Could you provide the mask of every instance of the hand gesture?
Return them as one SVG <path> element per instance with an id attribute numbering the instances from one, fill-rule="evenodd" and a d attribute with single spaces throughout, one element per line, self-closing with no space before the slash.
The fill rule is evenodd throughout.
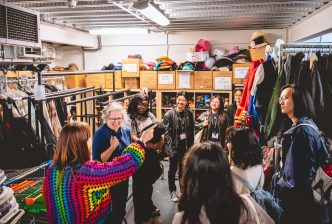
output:
<path id="1" fill-rule="evenodd" d="M 203 124 L 203 128 L 204 127 L 208 126 L 209 123 L 208 120 L 204 120 Z"/>
<path id="2" fill-rule="evenodd" d="M 155 124 L 148 129 L 143 132 L 140 138 L 144 143 L 146 143 L 152 139 L 153 138 L 154 130 L 154 128 L 158 125 L 156 124 Z"/>
<path id="3" fill-rule="evenodd" d="M 117 148 L 117 147 L 119 144 L 119 139 L 118 141 L 117 137 L 113 136 L 111 136 L 110 141 L 110 147 L 113 149 Z"/>

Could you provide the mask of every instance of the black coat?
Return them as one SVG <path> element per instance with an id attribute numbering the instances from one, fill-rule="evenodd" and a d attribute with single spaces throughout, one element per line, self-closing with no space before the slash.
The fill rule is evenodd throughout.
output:
<path id="1" fill-rule="evenodd" d="M 163 120 L 163 123 L 166 127 L 165 140 L 165 151 L 168 155 L 173 152 L 177 152 L 179 150 L 178 145 L 179 147 L 180 134 L 182 133 L 178 133 L 178 129 L 180 122 L 180 116 L 177 110 L 173 108 L 165 113 Z M 193 112 L 192 111 L 188 109 L 184 109 L 184 120 L 186 136 L 186 150 L 191 147 L 194 143 L 194 126 L 195 128 Z"/>

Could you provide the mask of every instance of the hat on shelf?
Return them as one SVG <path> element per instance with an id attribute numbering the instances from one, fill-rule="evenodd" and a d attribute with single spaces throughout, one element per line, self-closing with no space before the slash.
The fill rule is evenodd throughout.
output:
<path id="1" fill-rule="evenodd" d="M 215 56 L 216 60 L 218 60 L 222 58 L 223 57 L 228 55 L 228 51 L 226 49 L 220 48 L 215 48 L 213 51 L 213 55 Z"/>
<path id="2" fill-rule="evenodd" d="M 251 35 L 250 40 L 250 48 L 253 49 L 262 47 L 268 45 L 268 42 L 266 40 L 266 33 L 262 32 L 255 32 Z"/>
<path id="3" fill-rule="evenodd" d="M 197 43 L 195 47 L 195 52 L 200 52 L 209 51 L 211 48 L 211 43 L 208 41 L 204 39 L 200 39 Z"/>

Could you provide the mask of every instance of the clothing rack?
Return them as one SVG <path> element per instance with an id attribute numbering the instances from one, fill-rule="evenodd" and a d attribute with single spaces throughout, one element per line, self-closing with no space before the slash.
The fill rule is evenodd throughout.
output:
<path id="1" fill-rule="evenodd" d="M 297 52 L 310 53 L 315 51 L 319 51 L 322 53 L 331 53 L 332 51 L 332 45 L 330 44 L 313 44 L 307 43 L 309 44 L 304 43 L 300 43 L 296 44 L 296 43 L 294 44 L 284 44 L 280 45 L 280 52 L 283 53 L 299 53 Z"/>
<path id="2" fill-rule="evenodd" d="M 37 79 L 11 79 L 7 80 L 7 83 L 13 83 L 28 82 L 35 82 L 39 80 Z M 53 80 L 62 81 L 64 80 L 64 77 L 52 77 L 48 78 L 45 78 L 41 81 L 49 81 Z"/>

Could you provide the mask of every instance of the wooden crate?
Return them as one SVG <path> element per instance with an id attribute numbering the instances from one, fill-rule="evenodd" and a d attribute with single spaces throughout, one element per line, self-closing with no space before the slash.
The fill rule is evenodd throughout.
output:
<path id="1" fill-rule="evenodd" d="M 71 76 L 72 75 L 68 76 L 64 76 L 65 78 L 64 82 L 65 86 L 68 86 L 66 87 L 70 89 L 73 88 L 82 87 L 86 87 L 85 75 L 75 75 Z"/>
<path id="2" fill-rule="evenodd" d="M 140 59 L 123 59 L 122 62 L 122 77 L 139 77 L 139 73 L 141 61 Z"/>
<path id="3" fill-rule="evenodd" d="M 194 71 L 190 71 L 184 70 L 183 71 L 179 70 L 177 71 L 176 72 L 176 89 L 193 89 L 195 87 L 194 84 L 195 80 L 194 75 Z M 187 75 L 189 72 L 189 78 L 186 74 L 187 77 L 186 78 L 183 76 L 185 72 Z"/>
<path id="4" fill-rule="evenodd" d="M 176 85 L 175 84 L 175 71 L 158 71 L 158 89 L 171 90 L 173 89 L 174 90 Z"/>
<path id="5" fill-rule="evenodd" d="M 244 64 L 233 64 L 233 83 L 236 84 L 243 84 L 243 80 L 245 77 L 249 68 L 250 68 L 251 64 L 250 63 L 246 63 Z"/>
<path id="6" fill-rule="evenodd" d="M 195 71 L 195 82 L 194 80 L 195 88 L 193 89 L 200 90 L 198 89 L 207 90 L 212 90 L 213 86 L 213 75 L 212 71 Z"/>
<path id="7" fill-rule="evenodd" d="M 216 90 L 232 90 L 232 72 L 217 71 L 213 71 L 213 89 Z"/>
<path id="8" fill-rule="evenodd" d="M 105 88 L 106 84 L 105 75 L 104 73 L 99 73 L 101 74 L 96 74 L 86 75 L 85 79 L 86 83 L 86 86 L 89 87 L 93 86 L 97 88 L 102 87 L 100 88 Z"/>
<path id="9" fill-rule="evenodd" d="M 34 76 L 33 72 L 31 71 L 19 71 L 17 72 L 19 77 L 24 76 L 31 78 L 35 77 Z"/>
<path id="10" fill-rule="evenodd" d="M 149 89 L 158 89 L 158 76 L 156 71 L 140 71 L 140 86 L 141 88 L 145 87 Z"/>
<path id="11" fill-rule="evenodd" d="M 125 80 L 125 88 L 128 89 L 126 88 L 133 89 L 138 89 L 140 88 L 139 83 L 140 85 L 139 80 L 139 78 L 133 78 L 129 77 L 131 78 L 124 78 Z"/>

